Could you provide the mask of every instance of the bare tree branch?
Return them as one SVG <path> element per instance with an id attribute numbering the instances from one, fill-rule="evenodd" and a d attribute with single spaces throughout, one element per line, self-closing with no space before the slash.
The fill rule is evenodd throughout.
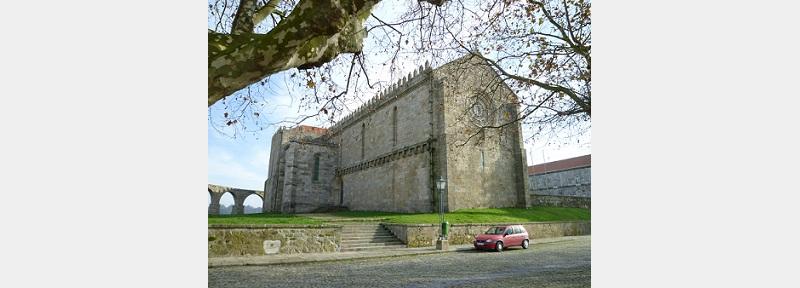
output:
<path id="1" fill-rule="evenodd" d="M 272 14 L 275 9 L 276 9 L 278 4 L 281 0 L 270 0 L 262 6 L 254 13 L 253 18 L 253 24 L 256 25 L 262 22 L 268 16 Z"/>
<path id="2" fill-rule="evenodd" d="M 237 35 L 247 33 L 251 33 L 254 28 L 253 15 L 256 10 L 256 0 L 240 0 L 239 5 L 234 18 L 232 25 L 231 34 L 235 34 Z"/>
<path id="3" fill-rule="evenodd" d="M 307 68 L 316 67 L 331 60 L 341 53 L 351 53 L 360 52 L 362 48 L 362 40 L 366 35 L 362 29 L 363 23 L 377 0 L 345 0 L 336 2 L 301 0 L 293 12 L 265 35 L 209 35 L 208 105 L 210 106 L 220 99 L 253 83 L 268 75 L 292 68 Z"/>

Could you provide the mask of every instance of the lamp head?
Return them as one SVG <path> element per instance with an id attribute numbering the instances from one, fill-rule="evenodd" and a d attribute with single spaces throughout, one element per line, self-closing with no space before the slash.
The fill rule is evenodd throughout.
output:
<path id="1" fill-rule="evenodd" d="M 437 181 L 437 188 L 441 190 L 444 190 L 446 187 L 447 183 L 445 178 L 440 176 L 440 177 Z"/>

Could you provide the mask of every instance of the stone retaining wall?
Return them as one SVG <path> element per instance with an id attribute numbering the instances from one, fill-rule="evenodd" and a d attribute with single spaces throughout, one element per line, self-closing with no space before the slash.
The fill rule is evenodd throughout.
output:
<path id="1" fill-rule="evenodd" d="M 558 237 L 567 236 L 590 235 L 591 226 L 589 221 L 564 221 L 560 222 L 539 222 L 517 223 L 508 223 L 511 224 L 520 224 L 524 226 L 529 233 L 531 239 Z M 386 223 L 382 224 L 389 229 L 394 235 L 409 247 L 422 247 L 435 246 L 435 242 L 439 234 L 440 227 L 439 224 L 390 224 Z M 450 229 L 448 239 L 450 245 L 471 244 L 474 239 L 475 235 L 482 233 L 492 226 L 499 225 L 507 225 L 506 224 L 453 224 Z"/>
<path id="2" fill-rule="evenodd" d="M 532 203 L 531 201 L 531 206 L 540 206 L 563 207 L 569 207 L 591 209 L 591 198 L 587 197 L 560 196 L 546 195 L 531 195 Z"/>
<path id="3" fill-rule="evenodd" d="M 341 225 L 208 225 L 208 257 L 247 256 L 266 255 L 265 240 L 280 240 L 280 247 L 277 254 L 308 253 L 335 252 L 339 250 L 341 239 Z"/>
<path id="4" fill-rule="evenodd" d="M 566 196 L 585 197 L 591 197 L 591 166 L 582 167 L 563 170 L 540 173 L 528 175 L 530 193 L 538 195 Z"/>

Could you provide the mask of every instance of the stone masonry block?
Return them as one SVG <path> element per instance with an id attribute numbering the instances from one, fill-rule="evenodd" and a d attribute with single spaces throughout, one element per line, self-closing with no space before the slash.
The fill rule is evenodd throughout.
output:
<path id="1" fill-rule="evenodd" d="M 281 240 L 265 240 L 263 241 L 264 253 L 268 255 L 271 254 L 278 254 L 280 249 L 281 244 Z"/>

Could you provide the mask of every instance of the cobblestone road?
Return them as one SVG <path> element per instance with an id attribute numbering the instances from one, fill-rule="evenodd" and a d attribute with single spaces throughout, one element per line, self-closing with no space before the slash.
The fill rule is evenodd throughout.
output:
<path id="1" fill-rule="evenodd" d="M 305 264 L 209 268 L 209 287 L 412 287 L 590 287 L 591 262 L 590 235 L 570 241 L 532 245 L 530 249 L 511 248 L 501 253 L 471 251 L 377 259 L 367 259 Z"/>

